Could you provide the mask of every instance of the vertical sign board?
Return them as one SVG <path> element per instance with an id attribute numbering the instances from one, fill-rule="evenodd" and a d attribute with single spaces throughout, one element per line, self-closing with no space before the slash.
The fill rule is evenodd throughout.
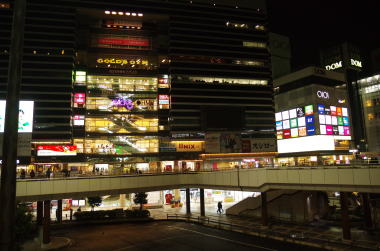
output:
<path id="1" fill-rule="evenodd" d="M 34 101 L 20 101 L 19 109 L 18 136 L 18 156 L 31 156 L 31 142 L 33 127 L 33 121 Z M 6 101 L 4 100 L 0 100 L 0 155 L 2 155 L 2 148 L 4 128 L 5 123 L 5 119 Z"/>

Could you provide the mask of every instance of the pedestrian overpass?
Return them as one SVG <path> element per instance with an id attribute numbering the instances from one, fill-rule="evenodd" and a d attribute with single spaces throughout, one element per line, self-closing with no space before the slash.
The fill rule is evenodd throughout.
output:
<path id="1" fill-rule="evenodd" d="M 275 189 L 283 189 L 351 192 L 355 191 L 359 192 L 380 193 L 380 166 L 351 166 L 347 167 L 329 166 L 318 166 L 314 167 L 303 167 L 240 169 L 221 171 L 178 173 L 169 173 L 134 175 L 93 176 L 46 179 L 21 179 L 17 180 L 16 196 L 18 201 L 27 201 L 48 200 L 68 198 L 130 193 L 140 191 L 153 191 L 180 188 L 203 188 L 229 190 L 254 191 L 263 192 Z"/>

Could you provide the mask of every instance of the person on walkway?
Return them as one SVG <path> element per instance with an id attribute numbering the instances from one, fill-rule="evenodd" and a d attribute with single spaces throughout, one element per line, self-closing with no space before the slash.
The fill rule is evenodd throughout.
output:
<path id="1" fill-rule="evenodd" d="M 22 169 L 21 172 L 20 177 L 21 179 L 25 179 L 26 175 L 26 173 L 25 169 Z"/>
<path id="2" fill-rule="evenodd" d="M 223 210 L 222 206 L 222 202 L 220 200 L 217 205 L 218 208 L 217 213 L 222 214 Z"/>
<path id="3" fill-rule="evenodd" d="M 33 169 L 32 169 L 29 174 L 30 176 L 30 178 L 34 178 L 35 177 L 35 173 Z"/>
<path id="4" fill-rule="evenodd" d="M 48 170 L 46 172 L 46 178 L 50 178 L 51 176 L 52 171 L 51 170 L 49 167 Z"/>

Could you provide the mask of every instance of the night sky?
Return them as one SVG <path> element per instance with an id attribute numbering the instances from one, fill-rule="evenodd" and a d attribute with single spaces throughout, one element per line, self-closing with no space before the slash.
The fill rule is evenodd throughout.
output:
<path id="1" fill-rule="evenodd" d="M 364 54 L 363 57 L 367 57 L 370 50 L 376 48 L 380 48 L 380 5 L 379 0 L 362 0 L 358 1 L 348 0 L 287 0 L 267 0 L 270 30 L 274 32 L 289 36 L 292 44 L 292 65 L 295 70 L 310 65 L 319 65 L 318 47 L 328 47 L 337 43 L 345 41 L 351 41 L 362 49 Z M 364 66 L 367 72 L 371 72 L 371 67 L 368 63 Z"/>

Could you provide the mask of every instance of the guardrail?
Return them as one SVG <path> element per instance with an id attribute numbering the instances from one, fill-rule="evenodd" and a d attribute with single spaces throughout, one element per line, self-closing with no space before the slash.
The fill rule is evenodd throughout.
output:
<path id="1" fill-rule="evenodd" d="M 341 239 L 332 238 L 327 236 L 320 238 L 316 238 L 313 233 L 298 231 L 294 231 L 282 233 L 277 230 L 257 225 L 253 226 L 235 224 L 230 222 L 222 221 L 221 219 L 215 220 L 208 217 L 173 214 L 167 214 L 167 220 L 172 220 L 196 223 L 206 226 L 215 227 L 219 229 L 232 231 L 246 234 L 250 234 L 258 237 L 267 238 L 308 246 L 323 248 L 330 250 L 334 250 L 346 248 L 359 248 L 373 250 L 379 250 L 380 248 L 379 244 L 374 243 L 363 245 L 363 240 L 355 240 L 348 242 Z"/>

